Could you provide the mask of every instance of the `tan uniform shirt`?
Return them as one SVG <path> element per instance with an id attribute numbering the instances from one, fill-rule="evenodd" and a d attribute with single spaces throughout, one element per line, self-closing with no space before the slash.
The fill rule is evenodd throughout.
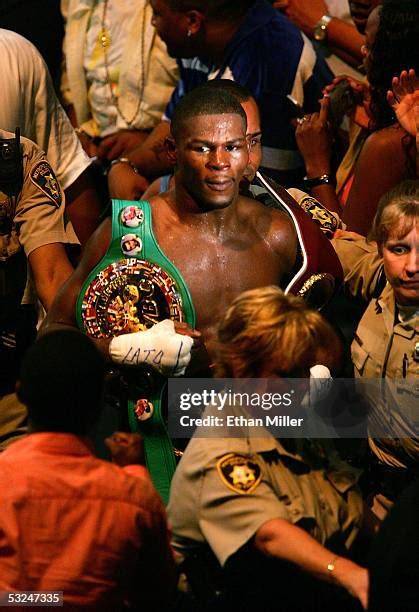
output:
<path id="1" fill-rule="evenodd" d="M 48 244 L 56 242 L 78 244 L 78 240 L 70 223 L 65 223 L 64 212 L 64 198 L 62 190 L 42 150 L 27 138 L 20 138 L 23 149 L 23 184 L 21 192 L 16 197 L 8 196 L 0 191 L 0 206 L 4 208 L 11 223 L 9 233 L 0 236 L 0 261 L 5 261 L 23 247 L 26 256 L 39 247 Z M 0 130 L 0 138 L 14 138 L 13 134 Z"/>
<path id="2" fill-rule="evenodd" d="M 321 543 L 325 543 L 333 536 L 340 533 L 342 542 L 350 546 L 357 532 L 362 510 L 362 502 L 355 485 L 356 477 L 347 464 L 342 470 L 342 463 L 329 467 L 325 456 L 318 454 L 315 448 L 303 440 L 295 440 L 296 447 L 290 452 L 264 429 L 265 438 L 192 438 L 175 473 L 172 483 L 168 513 L 173 533 L 173 546 L 183 556 L 207 542 L 222 565 L 253 536 L 264 523 L 272 519 L 284 519 L 305 529 Z"/>
<path id="3" fill-rule="evenodd" d="M 363 239 L 344 238 L 332 241 L 344 269 L 345 279 L 353 295 L 358 295 L 371 300 L 359 324 L 351 349 L 356 378 L 377 380 L 363 388 L 369 401 L 370 411 L 368 417 L 371 448 L 380 460 L 392 466 L 405 467 L 417 461 L 419 454 L 419 441 L 416 437 L 419 418 L 419 362 L 414 359 L 415 344 L 419 342 L 419 318 L 415 317 L 407 322 L 401 322 L 398 317 L 394 293 L 388 282 L 377 298 L 372 297 L 382 265 L 375 243 L 369 244 Z M 376 431 L 390 431 L 392 437 L 376 439 Z M 392 383 L 383 388 L 380 382 L 384 379 Z"/>
<path id="4" fill-rule="evenodd" d="M 0 277 L 2 294 L 1 299 L 9 305 L 6 310 L 13 313 L 21 301 L 27 278 L 27 273 L 23 252 L 27 257 L 38 247 L 57 242 L 72 244 L 79 244 L 71 224 L 64 221 L 64 198 L 62 190 L 42 150 L 30 140 L 21 137 L 21 144 L 23 148 L 23 185 L 20 193 L 16 196 L 9 196 L 0 191 L 0 209 L 7 219 L 0 234 Z M 13 393 L 0 398 L 0 449 L 7 445 L 11 435 L 18 436 L 26 430 L 24 425 L 26 410 Z M 14 138 L 13 134 L 0 130 L 0 138 Z M 3 323 L 0 317 L 0 335 L 3 331 Z M 18 252 L 22 253 L 22 257 L 17 257 Z"/>

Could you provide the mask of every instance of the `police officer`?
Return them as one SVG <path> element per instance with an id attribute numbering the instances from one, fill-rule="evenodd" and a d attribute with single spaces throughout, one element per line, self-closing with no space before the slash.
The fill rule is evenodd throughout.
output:
<path id="1" fill-rule="evenodd" d="M 0 129 L 0 345 L 0 446 L 5 446 L 12 434 L 24 432 L 25 411 L 13 392 L 20 360 L 25 347 L 33 336 L 36 317 L 32 309 L 21 305 L 27 283 L 28 271 L 39 299 L 43 306 L 47 310 L 60 287 L 73 270 L 65 250 L 65 244 L 79 245 L 71 225 L 65 222 L 63 192 L 43 152 L 31 141 L 12 134 Z M 28 309 L 30 313 L 31 324 L 27 325 Z"/>
<path id="2" fill-rule="evenodd" d="M 360 295 L 369 302 L 357 329 L 351 348 L 355 377 L 363 380 L 360 387 L 368 402 L 369 410 L 368 415 L 369 445 L 372 452 L 370 467 L 371 493 L 375 493 L 373 507 L 374 515 L 381 521 L 397 496 L 418 473 L 419 441 L 417 435 L 417 409 L 419 393 L 419 240 L 417 230 L 417 221 L 419 214 L 419 189 L 417 181 L 405 181 L 381 198 L 370 235 L 376 242 L 367 242 L 362 236 L 349 232 L 332 241 L 344 269 L 346 283 L 352 295 Z"/>
<path id="3" fill-rule="evenodd" d="M 215 590 L 223 591 L 218 603 L 226 610 L 271 610 L 304 611 L 366 608 L 368 581 L 367 570 L 348 559 L 347 554 L 359 528 L 362 510 L 362 503 L 352 469 L 318 444 L 304 439 L 277 440 L 263 427 L 248 436 L 228 438 L 224 427 L 215 438 L 217 429 L 211 429 L 211 439 L 203 430 L 189 442 L 173 478 L 168 512 L 173 532 L 173 546 L 184 561 L 186 573 L 199 592 L 208 582 L 201 568 L 212 566 L 207 561 L 209 548 L 222 568 L 222 583 L 211 573 Z M 216 369 L 221 378 L 249 378 L 308 377 L 313 365 L 320 362 L 327 366 L 326 355 L 334 355 L 336 342 L 333 331 L 317 312 L 310 311 L 299 298 L 284 295 L 276 286 L 246 291 L 234 301 L 220 325 L 218 333 L 219 349 Z M 229 406 L 235 416 L 244 414 L 240 406 Z"/>

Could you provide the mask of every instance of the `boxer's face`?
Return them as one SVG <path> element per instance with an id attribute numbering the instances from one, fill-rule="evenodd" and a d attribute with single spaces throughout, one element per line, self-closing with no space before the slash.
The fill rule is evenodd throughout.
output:
<path id="1" fill-rule="evenodd" d="M 238 196 L 239 184 L 248 164 L 249 156 L 246 138 L 246 126 L 243 119 L 239 114 L 229 114 L 208 115 L 192 117 L 184 122 L 182 134 L 176 143 L 177 159 L 177 180 L 203 210 L 209 210 L 228 207 Z"/>

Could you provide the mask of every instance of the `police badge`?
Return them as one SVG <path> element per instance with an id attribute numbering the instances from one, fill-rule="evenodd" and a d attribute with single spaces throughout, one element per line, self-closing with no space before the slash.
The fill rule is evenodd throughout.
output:
<path id="1" fill-rule="evenodd" d="M 57 208 L 61 205 L 62 199 L 60 186 L 50 165 L 46 160 L 40 160 L 31 168 L 30 175 L 31 181 L 51 200 L 55 204 Z"/>
<path id="2" fill-rule="evenodd" d="M 249 494 L 256 489 L 262 479 L 262 471 L 260 463 L 256 457 L 250 457 L 233 453 L 229 453 L 221 458 L 217 463 L 217 471 L 220 478 L 225 485 L 236 493 L 242 494 Z"/>

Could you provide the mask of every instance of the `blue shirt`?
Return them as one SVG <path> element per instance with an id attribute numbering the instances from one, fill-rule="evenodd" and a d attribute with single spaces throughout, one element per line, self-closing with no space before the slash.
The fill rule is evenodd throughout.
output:
<path id="1" fill-rule="evenodd" d="M 219 66 L 212 65 L 210 61 L 202 57 L 178 60 L 181 78 L 166 109 L 166 118 L 170 119 L 180 98 L 197 86 L 213 78 L 229 78 L 246 87 L 258 102 L 261 118 L 263 155 L 262 168 L 269 174 L 286 184 L 293 184 L 303 172 L 304 165 L 297 148 L 294 136 L 295 129 L 290 125 L 291 109 L 286 95 L 291 94 L 308 113 L 318 110 L 318 101 L 322 96 L 322 88 L 333 80 L 333 76 L 323 59 L 317 55 L 311 43 L 292 23 L 265 0 L 256 0 L 239 29 L 227 46 L 223 63 Z"/>

